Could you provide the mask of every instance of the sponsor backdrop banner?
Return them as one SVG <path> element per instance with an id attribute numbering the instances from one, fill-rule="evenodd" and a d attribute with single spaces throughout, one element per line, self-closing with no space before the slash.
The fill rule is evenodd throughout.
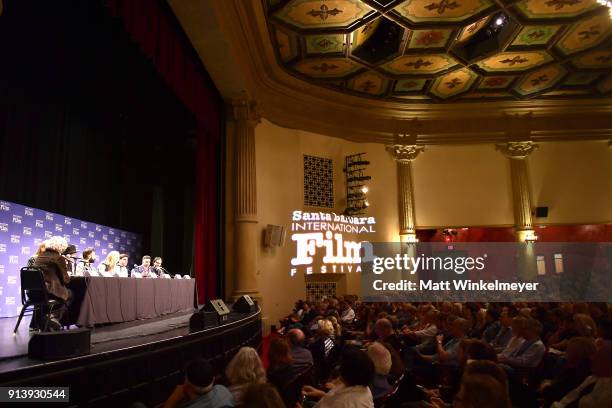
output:
<path id="1" fill-rule="evenodd" d="M 129 255 L 131 264 L 139 260 L 141 253 L 141 236 L 135 233 L 121 230 L 33 208 L 10 202 L 0 200 L 0 317 L 8 317 L 17 316 L 21 310 L 20 282 L 19 271 L 21 267 L 26 266 L 28 259 L 34 254 L 42 241 L 53 236 L 62 236 L 71 244 L 75 245 L 79 254 L 87 247 L 93 247 L 97 253 L 98 262 L 102 261 L 110 251 L 115 250 Z"/>

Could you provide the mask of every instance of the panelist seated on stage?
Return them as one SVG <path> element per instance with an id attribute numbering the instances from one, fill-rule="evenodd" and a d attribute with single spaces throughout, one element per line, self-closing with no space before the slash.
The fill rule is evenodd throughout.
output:
<path id="1" fill-rule="evenodd" d="M 119 269 L 118 265 L 120 254 L 118 251 L 111 251 L 103 262 L 98 265 L 98 275 L 105 277 L 113 277 L 118 276 Z"/>
<path id="2" fill-rule="evenodd" d="M 162 258 L 160 257 L 155 257 L 153 263 L 153 270 L 156 275 L 161 278 L 172 278 L 162 266 Z"/>
<path id="3" fill-rule="evenodd" d="M 54 310 L 51 314 L 49 323 L 51 330 L 57 330 L 61 329 L 60 320 L 72 298 L 72 292 L 66 286 L 70 279 L 67 266 L 68 261 L 62 255 L 68 246 L 66 240 L 60 236 L 55 236 L 46 241 L 46 250 L 36 258 L 34 265 L 42 271 L 49 298 L 63 301 L 64 305 Z M 41 314 L 33 314 L 33 324 L 34 328 L 42 328 L 43 322 L 43 314 L 50 311 L 46 310 Z"/>
<path id="4" fill-rule="evenodd" d="M 93 265 L 96 260 L 96 254 L 94 248 L 88 246 L 82 253 L 82 259 L 77 263 L 75 275 L 78 276 L 98 276 L 97 271 Z"/>
<path id="5" fill-rule="evenodd" d="M 122 277 L 129 277 L 129 273 L 128 266 L 127 268 L 129 258 L 127 254 L 121 254 L 117 266 L 116 271 L 117 269 L 117 276 Z"/>
<path id="6" fill-rule="evenodd" d="M 62 254 L 62 255 L 66 261 L 67 268 L 68 274 L 72 276 L 76 273 L 76 265 L 77 259 L 79 259 L 76 255 L 77 251 L 76 246 L 72 245 L 68 245 L 66 249 Z"/>
<path id="7" fill-rule="evenodd" d="M 155 273 L 151 264 L 151 256 L 145 255 L 142 259 L 142 265 L 135 265 L 131 272 L 131 277 L 138 278 L 157 278 L 157 274 Z"/>

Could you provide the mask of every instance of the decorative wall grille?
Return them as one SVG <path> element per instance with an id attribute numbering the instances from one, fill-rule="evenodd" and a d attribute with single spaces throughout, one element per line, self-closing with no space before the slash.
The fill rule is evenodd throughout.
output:
<path id="1" fill-rule="evenodd" d="M 333 170 L 333 164 L 331 159 L 313 156 L 304 155 L 304 205 L 318 207 L 334 208 Z"/>
<path id="2" fill-rule="evenodd" d="M 316 301 L 332 297 L 336 295 L 336 282 L 310 282 L 306 284 L 306 298 L 311 301 Z"/>

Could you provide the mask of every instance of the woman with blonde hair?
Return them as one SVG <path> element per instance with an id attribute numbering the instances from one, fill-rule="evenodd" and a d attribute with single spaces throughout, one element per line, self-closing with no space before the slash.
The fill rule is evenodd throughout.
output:
<path id="1" fill-rule="evenodd" d="M 329 316 L 328 318 L 331 323 L 332 323 L 333 329 L 333 333 L 336 339 L 341 337 L 342 329 L 339 323 L 338 324 L 338 319 L 334 316 Z"/>
<path id="2" fill-rule="evenodd" d="M 116 276 L 117 272 L 116 270 L 120 257 L 120 253 L 117 251 L 111 251 L 107 256 L 105 260 L 98 266 L 98 273 L 102 276 L 107 277 L 111 277 Z"/>
<path id="3" fill-rule="evenodd" d="M 229 389 L 232 394 L 237 405 L 241 404 L 243 394 L 248 386 L 252 384 L 266 383 L 266 374 L 262 362 L 255 349 L 251 347 L 242 347 L 232 359 L 225 370 L 225 374 L 229 384 Z"/>

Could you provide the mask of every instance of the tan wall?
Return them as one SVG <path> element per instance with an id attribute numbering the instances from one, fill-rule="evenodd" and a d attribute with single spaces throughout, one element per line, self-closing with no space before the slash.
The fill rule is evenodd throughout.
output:
<path id="1" fill-rule="evenodd" d="M 376 233 L 369 236 L 370 240 L 381 241 L 397 240 L 397 201 L 395 164 L 381 144 L 358 144 L 339 139 L 279 127 L 264 120 L 256 129 L 257 194 L 259 227 L 262 231 L 267 224 L 290 226 L 291 215 L 294 210 L 308 210 L 341 213 L 346 205 L 343 167 L 345 155 L 367 152 L 366 157 L 371 163 L 367 173 L 373 178 L 368 195 L 372 208 L 366 215 L 376 217 Z M 305 297 L 305 278 L 302 271 L 294 277 L 290 277 L 290 260 L 295 254 L 295 246 L 288 233 L 284 247 L 267 249 L 259 242 L 258 274 L 259 288 L 264 300 L 264 315 L 269 317 L 269 323 L 273 324 L 288 313 L 296 299 Z M 303 206 L 303 154 L 332 158 L 334 166 L 334 190 L 336 207 L 332 209 L 307 208 Z M 359 274 L 350 274 L 337 282 L 338 291 L 356 293 L 359 283 Z M 308 276 L 309 281 L 323 281 L 328 278 L 320 273 Z"/>
<path id="2" fill-rule="evenodd" d="M 444 227 L 513 225 L 512 193 L 510 182 L 510 167 L 506 158 L 491 145 L 472 145 L 468 146 L 427 146 L 425 151 L 413 162 L 413 172 L 415 204 L 417 227 Z"/>
<path id="3" fill-rule="evenodd" d="M 528 160 L 528 167 L 532 185 L 532 194 L 533 206 L 549 206 L 548 218 L 535 219 L 535 223 L 557 224 L 580 223 L 586 224 L 608 222 L 612 222 L 612 149 L 608 148 L 607 141 L 588 141 L 584 142 L 562 142 L 541 143 L 539 148 L 532 153 Z"/>
<path id="4" fill-rule="evenodd" d="M 296 130 L 282 128 L 264 120 L 256 129 L 257 205 L 260 232 L 269 224 L 289 226 L 293 210 L 320 210 L 303 206 L 303 154 L 333 158 L 335 173 L 335 213 L 341 213 L 344 208 L 344 175 L 342 171 L 344 156 L 364 151 L 371 164 L 367 170 L 371 177 L 369 199 L 371 206 L 366 214 L 377 218 L 376 233 L 368 237 L 373 241 L 398 241 L 396 170 L 394 162 L 381 144 L 361 144 Z M 428 146 L 413 164 L 417 227 L 480 226 L 513 225 L 509 161 L 491 145 L 471 145 L 467 146 Z M 564 223 L 609 222 L 612 218 L 612 187 L 610 151 L 603 142 L 540 143 L 540 147 L 528 160 L 528 168 L 531 175 L 534 205 L 550 206 L 550 218 L 535 223 Z M 253 244 L 258 246 L 258 284 L 264 303 L 264 316 L 268 318 L 268 324 L 274 324 L 290 311 L 294 302 L 305 295 L 305 275 L 301 272 L 295 277 L 290 277 L 290 260 L 294 256 L 295 246 L 288 233 L 283 248 L 265 249 L 261 240 Z M 226 249 L 227 295 L 232 291 L 232 189 L 227 189 Z M 338 289 L 350 293 L 358 293 L 360 283 L 359 274 L 352 273 L 338 279 Z M 332 279 L 320 274 L 308 275 L 308 281 Z M 227 168 L 228 188 L 232 178 L 230 159 Z M 228 152 L 231 152 L 231 136 L 228 143 Z M 227 129 L 231 135 L 231 122 Z"/>

